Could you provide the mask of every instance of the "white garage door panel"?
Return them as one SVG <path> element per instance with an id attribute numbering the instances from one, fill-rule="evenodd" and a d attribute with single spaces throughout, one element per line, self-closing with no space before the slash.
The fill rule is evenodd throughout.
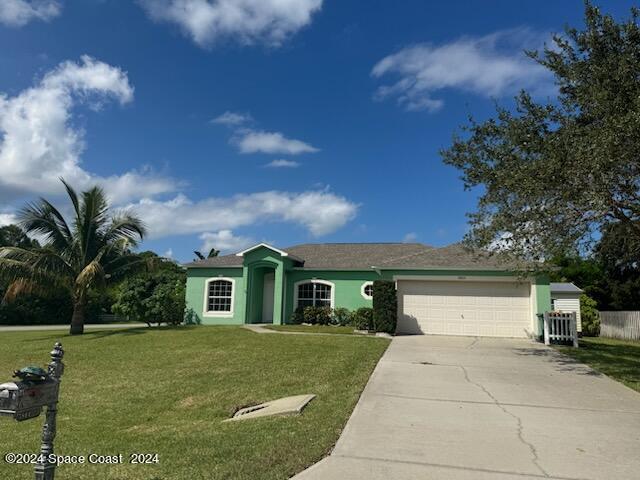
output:
<path id="1" fill-rule="evenodd" d="M 398 284 L 398 306 L 399 312 L 398 333 L 418 333 L 456 335 L 514 337 L 526 337 L 531 325 L 530 300 L 530 284 L 498 282 L 451 282 L 400 280 Z"/>

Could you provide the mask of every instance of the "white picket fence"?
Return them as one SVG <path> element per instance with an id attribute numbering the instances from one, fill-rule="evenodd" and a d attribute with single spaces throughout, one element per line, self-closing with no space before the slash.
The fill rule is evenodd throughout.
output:
<path id="1" fill-rule="evenodd" d="M 547 346 L 553 342 L 571 342 L 574 347 L 578 347 L 578 340 L 576 316 L 575 312 L 566 313 L 558 312 L 544 312 L 544 341 Z"/>
<path id="2" fill-rule="evenodd" d="M 629 340 L 640 340 L 640 311 L 600 311 L 600 336 L 604 337 Z"/>

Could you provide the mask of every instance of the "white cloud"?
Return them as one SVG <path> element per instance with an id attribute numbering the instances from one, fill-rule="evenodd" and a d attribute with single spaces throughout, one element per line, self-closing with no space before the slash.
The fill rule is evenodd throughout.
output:
<path id="1" fill-rule="evenodd" d="M 238 132 L 236 136 L 232 138 L 232 142 L 238 146 L 240 153 L 246 154 L 251 153 L 283 154 L 294 155 L 305 153 L 312 153 L 320 151 L 317 148 L 300 140 L 286 138 L 282 133 L 274 132 L 259 131 L 247 129 Z"/>
<path id="2" fill-rule="evenodd" d="M 289 222 L 301 225 L 309 230 L 312 235 L 317 236 L 328 234 L 338 229 L 356 216 L 358 206 L 345 198 L 324 190 L 298 193 L 271 191 L 237 195 L 229 198 L 208 198 L 194 202 L 181 194 L 168 201 L 145 199 L 127 206 L 141 216 L 149 228 L 149 238 L 156 238 L 164 236 L 226 230 L 268 222 Z"/>
<path id="3" fill-rule="evenodd" d="M 402 242 L 405 243 L 415 243 L 417 240 L 417 234 L 414 232 L 408 232 L 403 238 Z"/>
<path id="4" fill-rule="evenodd" d="M 240 113 L 227 111 L 212 120 L 211 119 L 211 123 L 220 124 L 228 126 L 238 126 L 246 123 L 252 121 L 251 115 L 246 113 Z"/>
<path id="5" fill-rule="evenodd" d="M 266 167 L 273 168 L 296 168 L 300 166 L 300 163 L 296 161 L 283 159 L 277 159 L 272 161 L 265 165 Z"/>
<path id="6" fill-rule="evenodd" d="M 525 28 L 498 32 L 478 38 L 472 37 L 464 37 L 450 43 L 441 45 L 423 44 L 407 47 L 394 54 L 385 57 L 374 66 L 371 74 L 377 78 L 390 74 L 400 77 L 394 84 L 380 86 L 376 93 L 376 99 L 396 98 L 399 104 L 408 110 L 422 110 L 435 111 L 443 106 L 443 100 L 434 97 L 435 93 L 448 88 L 458 89 L 489 97 L 513 94 L 522 88 L 526 88 L 535 92 L 548 93 L 552 91 L 551 77 L 547 71 L 524 54 L 523 49 L 540 47 L 542 38 Z"/>
<path id="7" fill-rule="evenodd" d="M 124 71 L 84 55 L 79 63 L 67 61 L 46 74 L 35 86 L 26 89 L 12 97 L 0 93 L 0 187 L 2 199 L 7 200 L 31 193 L 44 194 L 57 194 L 64 191 L 58 177 L 63 177 L 76 188 L 83 189 L 95 184 L 102 184 L 111 198 L 122 203 L 146 196 L 176 190 L 176 181 L 161 176 L 148 169 L 105 177 L 93 174 L 81 167 L 81 155 L 85 149 L 84 132 L 73 125 L 73 109 L 80 104 L 86 104 L 98 111 L 106 102 L 115 100 L 121 104 L 132 102 L 134 91 Z"/>
<path id="8" fill-rule="evenodd" d="M 256 243 L 252 238 L 240 236 L 235 236 L 231 230 L 226 229 L 215 232 L 205 232 L 198 236 L 203 242 L 200 251 L 206 255 L 213 247 L 223 253 L 230 252 L 238 252 L 249 246 L 253 245 Z"/>
<path id="9" fill-rule="evenodd" d="M 163 257 L 171 259 L 172 257 L 173 259 L 173 251 L 170 247 L 168 250 L 164 252 Z"/>
<path id="10" fill-rule="evenodd" d="M 13 213 L 1 213 L 0 211 L 0 227 L 13 224 L 16 224 L 18 220 L 17 219 L 16 215 Z"/>
<path id="11" fill-rule="evenodd" d="M 61 5 L 59 1 L 53 0 L 0 0 L 0 23 L 13 27 L 21 27 L 33 20 L 49 21 L 60 14 L 61 10 Z"/>
<path id="12" fill-rule="evenodd" d="M 231 40 L 246 45 L 262 43 L 272 46 L 279 46 L 291 35 L 310 23 L 313 14 L 321 9 L 323 0 L 138 0 L 153 20 L 177 24 L 199 46 L 206 47 L 220 41 Z"/>

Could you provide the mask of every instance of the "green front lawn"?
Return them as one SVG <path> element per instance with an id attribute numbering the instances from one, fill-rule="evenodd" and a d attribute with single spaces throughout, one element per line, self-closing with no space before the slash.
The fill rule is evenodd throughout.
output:
<path id="1" fill-rule="evenodd" d="M 312 333 L 348 334 L 354 334 L 354 328 L 345 326 L 317 325 L 269 325 L 264 328 L 275 330 L 295 332 Z"/>
<path id="2" fill-rule="evenodd" d="M 575 349 L 570 347 L 557 347 L 560 351 L 623 383 L 633 389 L 640 392 L 640 341 L 627 341 L 595 337 L 582 337 L 580 341 L 580 348 Z"/>
<path id="3" fill-rule="evenodd" d="M 334 336 L 272 335 L 257 334 L 238 327 L 183 327 L 92 331 L 73 338 L 62 332 L 4 332 L 0 346 L 0 381 L 9 380 L 13 369 L 29 364 L 45 364 L 54 341 L 60 340 L 64 345 L 66 370 L 61 387 L 62 398 L 59 410 L 56 453 L 68 455 L 108 454 L 159 453 L 159 465 L 83 465 L 58 467 L 56 477 L 91 480 L 108 479 L 256 479 L 287 478 L 322 458 L 336 441 L 375 365 L 389 343 L 384 339 Z M 33 476 L 31 465 L 8 465 L 2 459 L 7 452 L 39 452 L 42 417 L 20 423 L 0 417 L 0 478 L 29 479 Z M 221 423 L 239 408 L 284 396 L 304 393 L 318 394 L 301 416 L 269 418 L 239 422 Z"/>

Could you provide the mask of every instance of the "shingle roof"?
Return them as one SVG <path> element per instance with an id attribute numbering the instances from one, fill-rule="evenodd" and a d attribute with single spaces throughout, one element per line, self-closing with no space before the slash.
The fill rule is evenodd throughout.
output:
<path id="1" fill-rule="evenodd" d="M 243 267 L 243 257 L 236 256 L 236 254 L 230 254 L 211 258 L 207 258 L 203 260 L 199 260 L 185 264 L 186 267 L 206 268 L 211 267 Z"/>
<path id="2" fill-rule="evenodd" d="M 293 246 L 284 250 L 304 260 L 304 268 L 312 268 L 325 269 L 329 268 L 346 269 L 369 269 L 373 266 L 377 266 L 387 259 L 409 255 L 433 248 L 419 243 L 327 243 L 323 244 L 305 244 Z"/>
<path id="3" fill-rule="evenodd" d="M 303 268 L 312 269 L 368 269 L 375 267 L 386 269 L 398 268 L 403 269 L 449 268 L 497 270 L 516 269 L 516 265 L 507 263 L 495 256 L 473 254 L 460 244 L 437 248 L 418 243 L 326 243 L 322 244 L 302 244 L 283 249 L 292 256 L 304 260 Z M 231 254 L 190 263 L 185 266 L 198 268 L 217 267 L 241 267 L 244 258 Z"/>
<path id="4" fill-rule="evenodd" d="M 447 268 L 476 269 L 491 270 L 516 270 L 522 266 L 512 262 L 508 262 L 498 256 L 485 253 L 472 252 L 459 243 L 455 243 L 444 247 L 426 249 L 420 252 L 414 254 L 396 258 L 390 257 L 377 266 L 385 269 L 396 268 L 410 269 Z"/>
<path id="5" fill-rule="evenodd" d="M 550 289 L 552 293 L 580 293 L 584 291 L 572 283 L 555 283 L 551 282 L 550 285 Z"/>

